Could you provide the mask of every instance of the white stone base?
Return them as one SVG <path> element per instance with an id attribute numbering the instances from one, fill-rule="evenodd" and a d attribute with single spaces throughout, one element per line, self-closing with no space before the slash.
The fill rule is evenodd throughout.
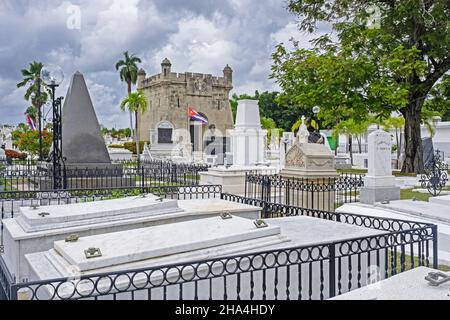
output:
<path id="1" fill-rule="evenodd" d="M 396 186 L 396 183 L 395 176 L 391 175 L 392 176 L 366 176 L 363 178 L 365 187 L 392 187 Z"/>
<path id="2" fill-rule="evenodd" d="M 274 167 L 248 166 L 232 166 L 228 168 L 221 166 L 216 168 L 211 168 L 206 172 L 199 172 L 201 185 L 222 185 L 222 192 L 234 194 L 239 195 L 245 195 L 245 176 L 247 172 L 251 172 L 266 173 L 276 174 L 279 169 Z"/>
<path id="3" fill-rule="evenodd" d="M 366 204 L 373 204 L 377 202 L 396 200 L 400 200 L 400 188 L 395 186 L 387 187 L 368 187 L 364 186 L 360 192 L 360 202 Z"/>

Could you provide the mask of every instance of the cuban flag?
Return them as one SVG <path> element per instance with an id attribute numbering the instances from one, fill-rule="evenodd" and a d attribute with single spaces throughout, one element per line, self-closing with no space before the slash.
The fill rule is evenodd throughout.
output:
<path id="1" fill-rule="evenodd" d="M 36 127 L 34 122 L 32 118 L 28 115 L 26 117 L 26 122 L 30 127 L 32 130 L 36 130 Z"/>
<path id="2" fill-rule="evenodd" d="M 188 107 L 188 117 L 193 120 L 199 121 L 205 124 L 208 124 L 208 120 L 203 116 L 201 115 L 191 107 Z"/>

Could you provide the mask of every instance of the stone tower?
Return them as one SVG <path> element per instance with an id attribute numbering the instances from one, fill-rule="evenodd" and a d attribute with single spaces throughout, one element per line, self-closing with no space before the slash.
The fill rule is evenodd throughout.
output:
<path id="1" fill-rule="evenodd" d="M 138 80 L 138 88 L 143 90 L 148 100 L 148 110 L 143 114 L 139 114 L 138 120 L 140 125 L 139 131 L 142 141 L 149 141 L 152 154 L 169 154 L 169 150 L 173 149 L 176 140 L 179 136 L 177 130 L 183 130 L 188 136 L 183 143 L 191 144 L 193 151 L 201 152 L 205 145 L 204 136 L 213 126 L 218 137 L 226 135 L 226 131 L 233 128 L 233 121 L 229 98 L 229 94 L 232 88 L 232 69 L 227 65 L 223 71 L 223 76 L 214 76 L 210 74 L 193 73 L 189 72 L 183 73 L 174 73 L 171 68 L 172 64 L 166 57 L 161 63 L 161 73 L 146 78 L 144 69 L 139 71 Z M 187 115 L 188 107 L 191 107 L 208 120 L 208 124 L 190 120 Z"/>

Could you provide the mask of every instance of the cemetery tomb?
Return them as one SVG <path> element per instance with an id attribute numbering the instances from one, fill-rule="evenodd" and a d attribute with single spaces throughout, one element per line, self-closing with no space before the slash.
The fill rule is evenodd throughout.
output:
<path id="1" fill-rule="evenodd" d="M 154 225 L 166 224 L 215 216 L 228 212 L 247 218 L 256 219 L 260 217 L 261 208 L 219 199 L 180 200 L 163 199 L 150 195 L 108 200 L 51 206 L 29 207 L 20 207 L 20 213 L 13 218 L 3 220 L 3 239 L 5 247 L 3 258 L 11 274 L 21 281 L 28 278 L 28 270 L 27 265 L 24 261 L 24 254 L 46 250 L 53 247 L 54 241 L 63 240 L 72 235 L 80 237 L 146 227 Z"/>
<path id="2" fill-rule="evenodd" d="M 264 220 L 268 226 L 259 229 L 252 220 L 232 216 L 227 219 L 220 217 L 214 217 L 112 233 L 85 237 L 81 237 L 74 242 L 56 241 L 50 250 L 25 255 L 31 270 L 31 280 L 45 280 L 95 274 L 186 263 L 190 261 L 201 261 L 218 257 L 254 253 L 264 251 L 321 244 L 336 241 L 376 235 L 385 233 L 379 231 L 315 218 L 300 216 Z M 316 293 L 320 285 L 320 271 L 318 263 L 304 264 L 300 271 L 296 263 L 291 266 L 290 281 L 291 290 L 295 290 L 299 271 L 303 277 L 302 292 L 306 295 L 309 289 L 308 274 L 312 274 L 311 283 Z M 148 292 L 146 288 L 147 278 L 142 272 L 133 277 L 133 288 L 143 288 L 134 292 L 133 299 L 146 299 Z M 286 291 L 286 268 L 278 268 L 279 284 L 279 299 L 283 299 Z M 275 270 L 268 268 L 266 276 L 268 299 L 273 299 Z M 214 299 L 223 299 L 224 280 L 220 279 L 213 279 L 214 286 L 211 294 Z M 198 299 L 207 299 L 210 292 L 210 280 L 198 281 Z M 243 299 L 249 298 L 248 286 L 250 273 L 241 273 L 241 294 Z M 261 295 L 261 272 L 255 272 L 253 276 L 256 284 L 254 289 L 255 299 Z M 179 286 L 167 286 L 166 299 L 179 299 Z M 129 276 L 117 277 L 115 287 L 120 288 L 129 286 Z M 236 282 L 229 279 L 226 288 L 230 299 L 234 299 L 233 294 L 236 290 Z M 367 256 L 361 256 L 361 282 L 365 283 Z M 74 288 L 67 284 L 67 293 L 62 285 L 58 293 L 60 297 L 70 296 Z M 194 299 L 193 292 L 187 283 L 182 299 Z M 86 284 L 81 282 L 77 290 L 81 294 L 87 294 L 93 287 L 82 287 Z M 176 280 L 179 275 L 174 268 L 167 273 L 167 279 Z M 105 290 L 112 284 L 98 282 L 98 290 Z M 353 287 L 357 286 L 357 270 L 352 270 Z M 219 274 L 220 263 L 211 267 L 211 272 Z M 197 272 L 208 272 L 208 267 L 200 266 Z M 342 261 L 342 270 L 347 270 L 346 257 Z M 342 281 L 348 281 L 348 272 L 343 272 Z M 130 295 L 122 295 L 117 299 L 130 299 Z M 358 256 L 351 256 L 352 263 L 356 263 Z M 328 285 L 325 281 L 324 293 L 326 298 Z M 324 263 L 324 274 L 328 274 L 327 268 L 328 264 Z M 162 272 L 155 272 L 154 276 L 162 277 Z M 152 299 L 161 299 L 162 296 L 152 295 Z M 382 251 L 379 259 L 384 260 Z M 319 299 L 318 293 L 312 298 Z M 110 295 L 101 298 L 110 299 Z"/>

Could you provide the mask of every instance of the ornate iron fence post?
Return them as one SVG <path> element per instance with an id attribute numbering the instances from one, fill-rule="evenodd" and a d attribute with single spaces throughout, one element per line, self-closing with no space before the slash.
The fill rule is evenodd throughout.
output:
<path id="1" fill-rule="evenodd" d="M 329 298 L 333 298 L 336 294 L 336 265 L 335 261 L 336 257 L 335 252 L 335 244 L 333 243 L 328 246 L 329 250 Z"/>
<path id="2" fill-rule="evenodd" d="M 437 234 L 438 232 L 437 225 L 432 225 L 431 227 L 433 234 L 433 241 L 432 239 L 433 245 L 433 268 L 436 269 L 438 268 L 438 241 Z"/>
<path id="3" fill-rule="evenodd" d="M 420 180 L 422 188 L 426 188 L 432 196 L 436 196 L 440 194 L 442 190 L 445 186 L 448 179 L 448 166 L 445 162 L 443 154 L 441 160 L 441 152 L 437 149 L 434 156 L 431 163 L 431 167 L 426 169 L 425 173 L 421 175 L 421 179 Z"/>

